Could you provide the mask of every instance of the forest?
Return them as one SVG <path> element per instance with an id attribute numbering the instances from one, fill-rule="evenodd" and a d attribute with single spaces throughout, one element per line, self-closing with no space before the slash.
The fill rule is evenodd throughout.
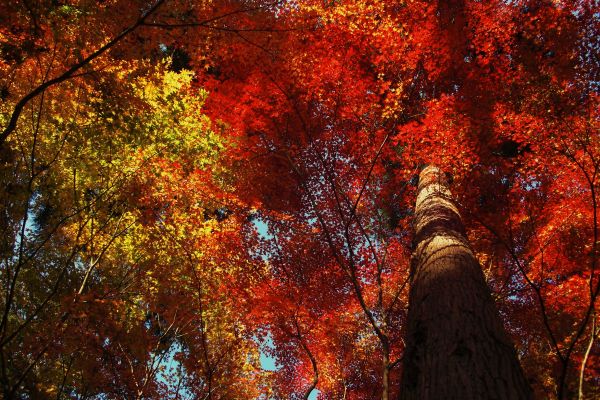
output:
<path id="1" fill-rule="evenodd" d="M 589 0 L 1 0 L 0 7 L 0 387 L 3 399 L 342 400 L 600 399 L 600 100 L 600 1 Z"/>

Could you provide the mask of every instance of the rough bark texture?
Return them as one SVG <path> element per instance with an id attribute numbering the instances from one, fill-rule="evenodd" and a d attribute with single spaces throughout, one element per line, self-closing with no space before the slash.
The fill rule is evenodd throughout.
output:
<path id="1" fill-rule="evenodd" d="M 437 167 L 429 166 L 421 172 L 416 207 L 416 232 L 411 274 L 411 288 L 409 300 L 408 331 L 400 399 L 404 400 L 453 399 L 532 399 L 529 386 L 522 372 L 513 347 L 505 332 L 479 264 L 468 244 L 461 219 L 442 172 Z"/>

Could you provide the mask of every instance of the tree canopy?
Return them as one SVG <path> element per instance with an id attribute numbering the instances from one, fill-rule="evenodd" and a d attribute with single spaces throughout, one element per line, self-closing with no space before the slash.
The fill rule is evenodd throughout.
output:
<path id="1" fill-rule="evenodd" d="M 600 200 L 600 4 L 595 0 L 450 1 L 318 0 L 104 0 L 10 0 L 0 3 L 0 382 L 5 399 L 386 399 L 399 397 L 405 354 L 418 175 L 427 164 L 444 170 L 474 252 L 535 398 L 590 399 L 600 397 L 600 322 L 596 321 L 600 290 L 599 204 Z"/>

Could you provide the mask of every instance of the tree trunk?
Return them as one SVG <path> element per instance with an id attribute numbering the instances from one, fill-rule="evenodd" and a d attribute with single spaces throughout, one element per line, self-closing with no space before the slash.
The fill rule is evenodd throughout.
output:
<path id="1" fill-rule="evenodd" d="M 389 350 L 384 349 L 383 359 L 382 378 L 382 393 L 381 400 L 389 400 L 389 371 L 390 367 L 389 356 Z"/>
<path id="2" fill-rule="evenodd" d="M 513 347 L 505 332 L 479 264 L 468 244 L 461 219 L 442 172 L 436 167 L 430 166 L 421 171 L 416 206 L 416 216 L 415 249 L 412 257 L 407 339 L 400 398 L 404 400 L 453 399 L 532 399 L 529 386 L 522 372 Z"/>

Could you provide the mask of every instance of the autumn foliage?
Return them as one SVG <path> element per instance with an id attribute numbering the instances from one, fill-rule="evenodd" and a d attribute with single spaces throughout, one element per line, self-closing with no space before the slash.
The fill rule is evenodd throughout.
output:
<path id="1" fill-rule="evenodd" d="M 596 315 L 600 290 L 600 208 L 599 5 L 596 0 L 542 1 L 403 1 L 122 0 L 10 1 L 0 3 L 0 385 L 5 399 L 388 399 L 400 396 L 408 312 L 418 175 L 425 165 L 435 165 L 445 171 L 470 243 L 536 399 L 593 399 L 600 396 L 600 324 Z"/>

